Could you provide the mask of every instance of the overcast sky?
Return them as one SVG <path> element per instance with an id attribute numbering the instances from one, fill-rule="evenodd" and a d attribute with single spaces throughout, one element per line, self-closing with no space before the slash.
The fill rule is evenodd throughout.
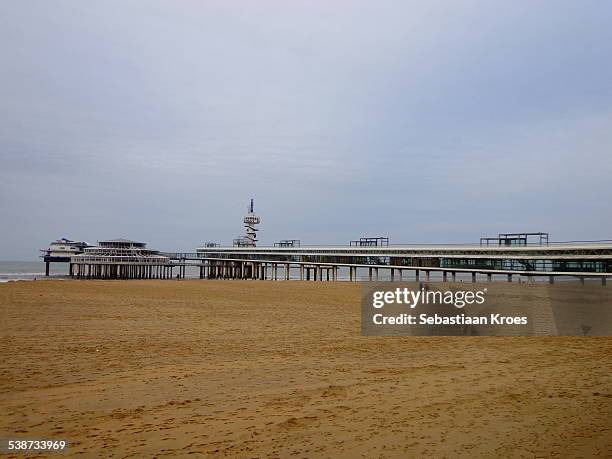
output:
<path id="1" fill-rule="evenodd" d="M 392 243 L 478 241 L 479 236 L 514 231 L 549 231 L 553 240 L 612 238 L 612 2 L 600 1 L 300 1 L 49 1 L 5 0 L 0 5 L 0 259 L 29 260 L 58 236 L 90 241 L 119 237 L 138 239 L 162 250 L 189 250 L 208 240 L 226 244 L 243 232 L 242 220 L 249 198 L 255 197 L 255 210 L 262 219 L 260 242 L 266 245 L 283 238 L 299 238 L 306 244 L 343 243 L 361 236 L 389 236 Z"/>

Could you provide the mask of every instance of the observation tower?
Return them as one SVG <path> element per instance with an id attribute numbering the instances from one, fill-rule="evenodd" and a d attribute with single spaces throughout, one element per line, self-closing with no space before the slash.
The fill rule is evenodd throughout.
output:
<path id="1" fill-rule="evenodd" d="M 246 232 L 246 236 L 243 238 L 243 242 L 244 246 L 251 247 L 256 247 L 257 238 L 256 238 L 258 229 L 256 227 L 260 222 L 260 218 L 254 214 L 254 201 L 251 197 L 250 204 L 247 214 L 243 220 Z"/>

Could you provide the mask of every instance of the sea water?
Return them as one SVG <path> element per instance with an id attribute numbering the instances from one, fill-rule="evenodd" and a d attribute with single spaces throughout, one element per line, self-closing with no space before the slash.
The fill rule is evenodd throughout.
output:
<path id="1" fill-rule="evenodd" d="M 7 282 L 13 280 L 32 280 L 45 278 L 45 263 L 42 260 L 38 261 L 0 261 L 0 282 Z M 50 268 L 50 274 L 49 278 L 68 278 L 68 274 L 69 267 L 68 263 L 51 263 Z"/>

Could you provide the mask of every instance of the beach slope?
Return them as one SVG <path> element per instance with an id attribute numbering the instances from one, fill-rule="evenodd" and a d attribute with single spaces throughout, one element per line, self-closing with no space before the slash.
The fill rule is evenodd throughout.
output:
<path id="1" fill-rule="evenodd" d="M 464 337 L 360 337 L 360 286 L 349 283 L 172 280 L 168 281 L 51 281 L 17 282 L 0 285 L 0 366 L 0 437 L 68 439 L 71 453 L 141 457 L 201 455 L 251 457 L 325 457 L 496 456 L 610 456 L 612 449 L 612 339 L 576 337 L 508 338 Z M 524 289 L 536 298 L 550 287 L 541 285 L 508 285 L 503 288 Z"/>

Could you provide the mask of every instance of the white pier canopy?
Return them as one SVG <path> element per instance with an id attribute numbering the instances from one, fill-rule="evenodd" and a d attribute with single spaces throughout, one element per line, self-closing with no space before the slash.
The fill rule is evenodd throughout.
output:
<path id="1" fill-rule="evenodd" d="M 118 278 L 122 279 L 129 278 L 171 278 L 173 265 L 169 257 L 160 254 L 158 250 L 147 249 L 146 243 L 121 238 L 102 241 L 99 241 L 97 246 L 85 248 L 82 254 L 71 257 L 71 263 L 76 271 L 75 276 L 81 278 Z"/>

